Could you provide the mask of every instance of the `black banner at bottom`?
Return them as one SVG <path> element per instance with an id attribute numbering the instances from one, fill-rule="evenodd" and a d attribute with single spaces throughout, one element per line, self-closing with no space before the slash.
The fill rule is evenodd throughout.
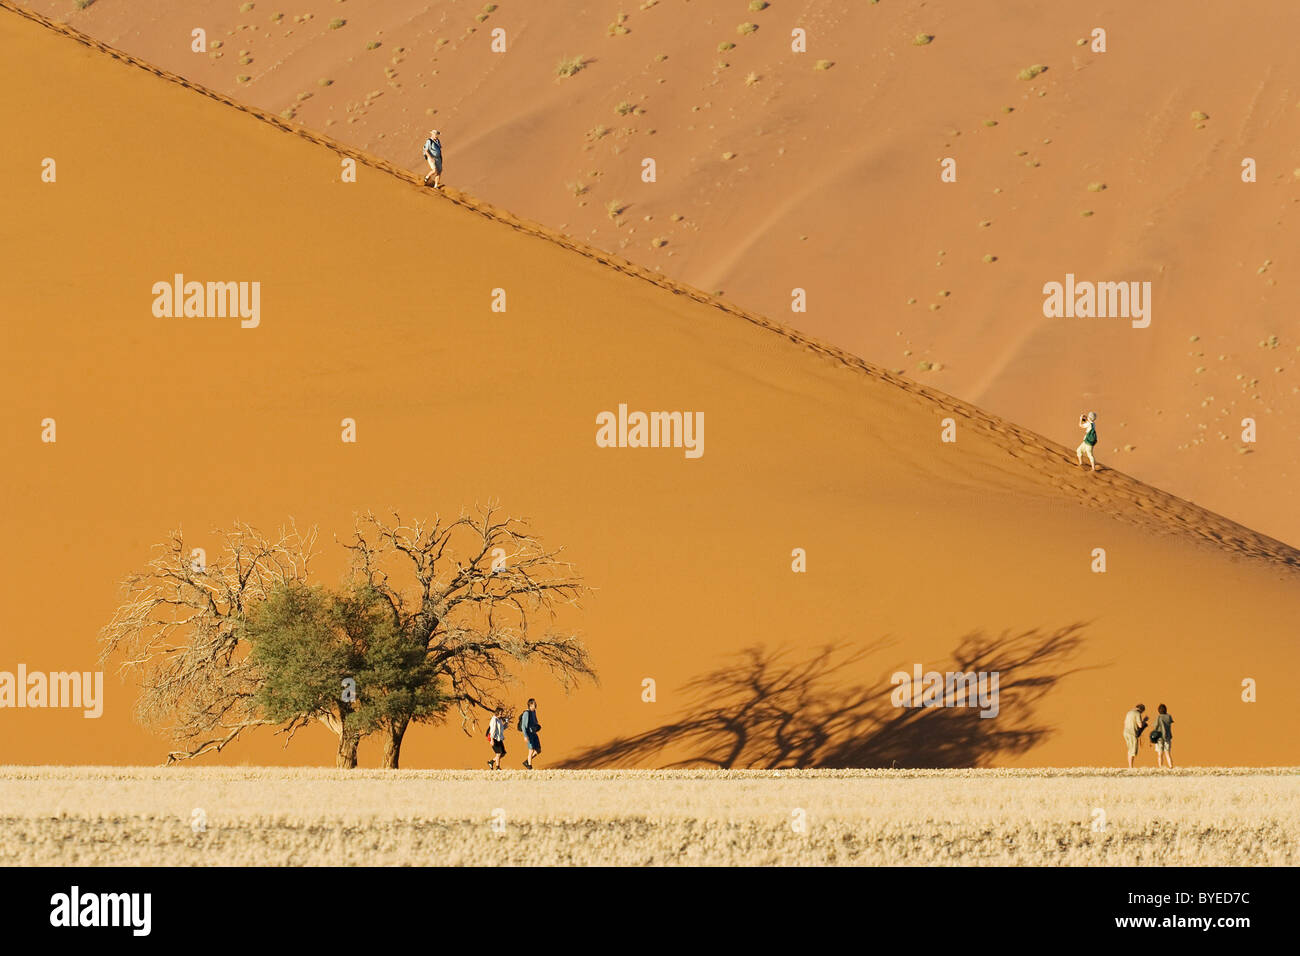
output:
<path id="1" fill-rule="evenodd" d="M 1281 931 L 1295 879 L 1293 870 L 1272 868 L 905 868 L 845 869 L 749 868 L 507 869 L 319 868 L 34 868 L 0 870 L 5 887 L 0 908 L 7 939 L 68 936 L 109 939 L 129 945 L 150 940 L 242 944 L 272 940 L 337 943 L 350 936 L 374 939 L 376 934 L 492 937 L 545 938 L 555 933 L 641 926 L 655 934 L 713 926 L 737 939 L 762 938 L 784 923 L 792 929 L 850 923 L 869 931 L 872 939 L 937 931 L 949 920 L 954 928 L 1023 932 L 1039 929 L 1081 936 L 1169 933 L 1180 940 L 1193 933 L 1225 943 L 1260 928 Z"/>

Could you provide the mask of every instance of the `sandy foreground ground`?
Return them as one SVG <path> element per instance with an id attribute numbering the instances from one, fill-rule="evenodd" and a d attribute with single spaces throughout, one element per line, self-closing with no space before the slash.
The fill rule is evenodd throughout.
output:
<path id="1" fill-rule="evenodd" d="M 1294 768 L 1107 771 L 1088 768 L 1030 771 L 658 771 L 350 772 L 248 768 L 169 770 L 138 768 L 6 768 L 0 768 L 0 862 L 27 865 L 739 865 L 1047 865 L 1293 865 L 1300 857 L 1300 776 Z"/>

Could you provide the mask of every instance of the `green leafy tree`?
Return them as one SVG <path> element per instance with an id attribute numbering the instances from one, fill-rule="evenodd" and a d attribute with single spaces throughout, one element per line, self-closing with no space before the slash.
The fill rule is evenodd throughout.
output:
<path id="1" fill-rule="evenodd" d="M 397 769 L 403 735 L 412 722 L 434 722 L 440 720 L 451 702 L 444 693 L 439 671 L 422 647 L 411 642 L 396 617 L 391 604 L 379 590 L 367 584 L 360 584 L 336 600 L 336 613 L 347 631 L 357 636 L 363 649 L 356 675 L 357 702 L 350 720 L 362 736 L 379 732 L 385 743 L 381 766 Z"/>
<path id="2" fill-rule="evenodd" d="M 363 582 L 340 594 L 295 582 L 272 592 L 266 600 L 249 610 L 243 632 L 251 647 L 250 659 L 262 679 L 254 700 L 266 722 L 280 724 L 291 737 L 297 729 L 318 719 L 340 738 L 336 766 L 355 768 L 360 738 L 381 731 L 388 746 L 413 722 L 437 720 L 449 704 L 441 692 L 437 672 L 420 648 L 412 646 L 400 628 L 391 605 L 379 591 Z M 397 754 L 385 755 L 385 766 L 397 766 Z"/>
<path id="3" fill-rule="evenodd" d="M 395 513 L 390 522 L 370 512 L 358 517 L 352 538 L 343 545 L 353 552 L 354 578 L 378 591 L 389 604 L 407 649 L 425 663 L 418 673 L 438 682 L 438 689 L 460 715 L 462 728 L 469 733 L 476 714 L 490 714 L 499 705 L 511 710 L 507 697 L 524 667 L 547 673 L 568 692 L 581 681 L 598 679 L 588 651 L 578 635 L 559 626 L 559 611 L 576 606 L 589 588 L 559 549 L 545 548 L 523 520 L 501 514 L 493 503 L 457 517 L 405 522 Z M 401 713 L 394 712 L 385 729 L 388 735 L 383 766 L 396 767 L 405 725 Z"/>
<path id="4" fill-rule="evenodd" d="M 295 581 L 273 590 L 266 599 L 247 611 L 241 635 L 251 645 L 250 660 L 260 679 L 253 701 L 266 723 L 280 724 L 291 738 L 298 728 L 318 719 L 339 737 L 336 766 L 355 768 L 361 732 L 356 719 L 356 698 L 347 681 L 364 666 L 364 633 L 359 621 L 350 620 L 345 603 L 321 588 Z"/>

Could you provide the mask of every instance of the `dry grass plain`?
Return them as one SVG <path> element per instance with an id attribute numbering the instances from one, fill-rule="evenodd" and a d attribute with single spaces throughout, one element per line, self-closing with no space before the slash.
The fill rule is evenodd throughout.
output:
<path id="1" fill-rule="evenodd" d="M 7 865 L 1145 865 L 1294 865 L 1300 858 L 1300 772 L 1293 768 L 1153 770 L 779 771 L 434 771 L 340 771 L 321 769 L 219 768 L 196 769 L 0 767 L 0 860 Z"/>

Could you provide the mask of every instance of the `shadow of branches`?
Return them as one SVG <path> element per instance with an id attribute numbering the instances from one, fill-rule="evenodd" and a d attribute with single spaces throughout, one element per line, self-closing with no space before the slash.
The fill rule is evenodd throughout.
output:
<path id="1" fill-rule="evenodd" d="M 745 648 L 728 665 L 689 680 L 680 690 L 687 702 L 675 720 L 634 736 L 616 738 L 573 757 L 562 766 L 573 768 L 645 766 L 737 768 L 974 767 L 1026 752 L 1053 732 L 1034 717 L 1035 705 L 1064 678 L 1080 669 L 1068 667 L 1083 641 L 1084 624 L 1077 623 L 1052 631 L 1037 629 L 993 638 L 977 631 L 962 637 L 946 665 L 927 664 L 925 670 L 999 673 L 999 710 L 995 717 L 982 718 L 978 707 L 895 707 L 890 697 L 894 689 L 889 674 L 868 685 L 849 682 L 847 672 L 884 647 L 883 641 L 856 650 L 846 644 L 827 644 L 802 657 L 788 647 L 770 651 L 762 645 Z"/>

